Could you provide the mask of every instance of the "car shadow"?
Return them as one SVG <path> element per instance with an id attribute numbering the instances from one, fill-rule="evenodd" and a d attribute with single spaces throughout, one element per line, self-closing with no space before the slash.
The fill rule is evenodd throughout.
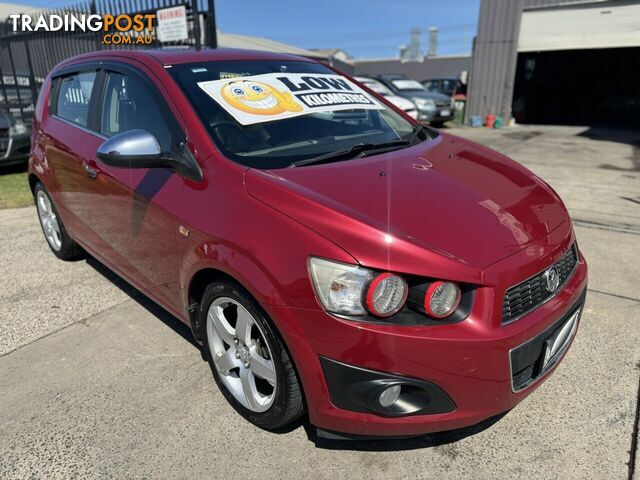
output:
<path id="1" fill-rule="evenodd" d="M 449 444 L 477 434 L 489 428 L 506 416 L 509 412 L 505 412 L 471 426 L 443 432 L 432 433 L 420 436 L 401 438 L 375 438 L 369 439 L 365 438 L 352 440 L 336 440 L 319 437 L 316 428 L 307 421 L 302 424 L 310 441 L 314 442 L 317 448 L 332 450 L 363 451 L 379 452 L 386 451 L 401 451 L 432 448 Z"/>
<path id="2" fill-rule="evenodd" d="M 632 153 L 628 158 L 631 162 L 630 167 L 622 167 L 605 163 L 601 164 L 599 168 L 607 170 L 612 170 L 631 173 L 635 173 L 640 172 L 640 133 L 636 130 L 621 128 L 591 127 L 578 134 L 578 136 L 598 141 L 606 141 L 626 144 L 632 146 Z"/>
<path id="3" fill-rule="evenodd" d="M 475 425 L 459 429 L 443 432 L 405 438 L 392 437 L 388 438 L 363 438 L 339 440 L 329 439 L 319 436 L 316 427 L 311 424 L 307 414 L 286 427 L 272 431 L 274 435 L 288 434 L 300 428 L 304 429 L 306 436 L 317 448 L 331 450 L 372 451 L 398 451 L 431 448 L 456 442 L 460 440 L 477 434 L 487 429 L 502 419 L 509 412 L 506 412 L 485 420 Z M 123 292 L 189 343 L 201 353 L 201 348 L 193 338 L 190 328 L 177 318 L 165 310 L 151 299 L 131 285 L 107 267 L 88 254 L 84 260 L 94 270 L 116 286 Z"/>
<path id="4" fill-rule="evenodd" d="M 115 285 L 124 293 L 157 318 L 167 326 L 200 351 L 200 348 L 193 338 L 190 328 L 176 317 L 164 309 L 151 299 L 131 285 L 107 267 L 88 254 L 85 259 L 86 263 L 98 273 Z"/>

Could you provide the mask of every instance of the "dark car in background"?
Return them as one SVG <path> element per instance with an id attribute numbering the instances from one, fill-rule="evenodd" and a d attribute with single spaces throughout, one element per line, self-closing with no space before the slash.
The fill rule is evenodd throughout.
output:
<path id="1" fill-rule="evenodd" d="M 436 78 L 434 79 L 428 79 L 421 82 L 425 89 L 430 92 L 439 93 L 446 95 L 450 97 L 466 98 L 466 85 L 462 83 L 460 79 L 456 78 Z"/>
<path id="2" fill-rule="evenodd" d="M 26 163 L 29 154 L 30 144 L 29 132 L 26 124 L 21 120 L 16 120 L 12 113 L 7 109 L 0 106 L 0 167 L 22 163 Z"/>
<path id="3" fill-rule="evenodd" d="M 402 74 L 384 74 L 371 77 L 378 80 L 390 89 L 394 95 L 406 98 L 415 103 L 418 109 L 418 121 L 428 123 L 435 127 L 440 127 L 446 122 L 452 120 L 454 116 L 454 103 L 451 97 L 440 93 L 427 91 L 421 83 Z"/>
<path id="4" fill-rule="evenodd" d="M 0 77 L 0 168 L 6 166 L 27 163 L 30 147 L 30 134 L 31 120 L 35 107 L 35 96 L 44 79 L 37 77 L 33 79 L 33 84 L 30 76 L 24 73 L 6 74 Z"/>

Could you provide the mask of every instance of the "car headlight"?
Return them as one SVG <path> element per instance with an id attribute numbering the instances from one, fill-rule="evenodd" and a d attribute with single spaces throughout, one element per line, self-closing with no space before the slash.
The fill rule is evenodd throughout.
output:
<path id="1" fill-rule="evenodd" d="M 408 288 L 404 279 L 399 276 L 386 272 L 378 275 L 369 283 L 366 296 L 366 305 L 369 311 L 375 315 L 381 317 L 387 317 L 396 313 L 401 309 L 405 302 L 408 294 Z"/>
<path id="2" fill-rule="evenodd" d="M 364 315 L 368 312 L 380 317 L 388 317 L 399 311 L 406 301 L 408 290 L 405 280 L 399 276 L 388 272 L 380 273 L 355 265 L 348 264 L 312 257 L 309 260 L 309 271 L 316 294 L 323 307 L 330 312 L 348 315 Z"/>
<path id="3" fill-rule="evenodd" d="M 10 126 L 9 132 L 10 136 L 17 135 L 22 135 L 27 133 L 27 128 L 24 122 L 20 120 L 17 120 L 14 125 Z"/>
<path id="4" fill-rule="evenodd" d="M 417 97 L 412 99 L 419 109 L 429 110 L 430 109 L 435 109 L 435 105 L 434 100 Z"/>
<path id="5" fill-rule="evenodd" d="M 431 284 L 427 289 L 424 299 L 424 309 L 427 314 L 435 318 L 444 318 L 452 314 L 457 308 L 460 303 L 461 295 L 460 288 L 454 283 L 450 282 L 436 281 Z"/>

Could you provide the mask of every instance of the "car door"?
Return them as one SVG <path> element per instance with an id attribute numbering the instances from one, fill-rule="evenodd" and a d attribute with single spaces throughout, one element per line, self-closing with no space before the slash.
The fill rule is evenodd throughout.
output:
<path id="1" fill-rule="evenodd" d="M 86 142 L 82 160 L 88 168 L 95 185 L 93 192 L 87 199 L 87 209 L 94 213 L 87 221 L 100 238 L 108 260 L 137 284 L 146 293 L 150 293 L 167 306 L 176 307 L 178 303 L 178 263 L 177 259 L 175 211 L 179 204 L 183 183 L 182 177 L 165 168 L 119 168 L 103 164 L 96 156 L 97 149 L 107 138 L 126 131 L 138 129 L 146 130 L 154 135 L 165 152 L 176 151 L 185 138 L 158 87 L 148 78 L 148 74 L 130 66 L 117 64 L 104 64 L 101 74 L 102 95 L 96 121 L 100 137 L 92 137 Z"/>
<path id="2" fill-rule="evenodd" d="M 91 230 L 85 222 L 86 193 L 95 187 L 87 176 L 82 163 L 81 154 L 89 138 L 93 135 L 89 126 L 91 106 L 96 97 L 97 64 L 77 66 L 73 68 L 57 72 L 53 78 L 50 98 L 49 115 L 44 118 L 42 128 L 46 135 L 43 142 L 47 162 L 52 175 L 52 183 L 48 187 L 68 229 L 74 237 L 83 243 L 92 243 L 95 239 Z"/>

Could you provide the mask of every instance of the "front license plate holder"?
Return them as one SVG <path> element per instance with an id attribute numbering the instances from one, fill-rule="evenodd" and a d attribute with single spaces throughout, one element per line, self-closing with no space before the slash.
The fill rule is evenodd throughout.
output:
<path id="1" fill-rule="evenodd" d="M 557 360 L 559 358 L 575 336 L 577 331 L 578 321 L 581 312 L 581 308 L 578 308 L 564 324 L 554 331 L 551 335 L 545 342 L 545 353 L 543 361 L 542 370 L 543 372 L 549 369 Z"/>
<path id="2" fill-rule="evenodd" d="M 576 334 L 584 305 L 586 288 L 569 311 L 554 324 L 539 334 L 509 351 L 509 361 L 512 391 L 516 393 L 526 388 L 534 383 L 557 365 L 564 356 Z"/>

